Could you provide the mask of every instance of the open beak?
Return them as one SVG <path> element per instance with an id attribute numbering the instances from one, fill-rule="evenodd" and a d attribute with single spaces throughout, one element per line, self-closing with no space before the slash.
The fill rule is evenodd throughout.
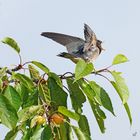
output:
<path id="1" fill-rule="evenodd" d="M 105 51 L 107 49 L 102 48 L 102 47 L 101 45 L 101 50 Z M 102 45 L 104 42 L 106 41 L 102 41 Z"/>
<path id="2" fill-rule="evenodd" d="M 106 49 L 102 48 L 101 48 L 104 52 Z"/>

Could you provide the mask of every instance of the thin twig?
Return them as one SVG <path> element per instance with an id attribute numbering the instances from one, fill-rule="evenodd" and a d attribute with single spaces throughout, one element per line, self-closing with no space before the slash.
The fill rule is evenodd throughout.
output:
<path id="1" fill-rule="evenodd" d="M 103 75 L 98 73 L 97 75 L 104 77 L 106 79 L 110 82 L 110 81 L 107 77 Z"/>
<path id="2" fill-rule="evenodd" d="M 108 71 L 109 68 L 113 66 L 111 65 L 107 67 L 99 70 L 95 72 L 97 73 L 104 72 Z"/>
<path id="3" fill-rule="evenodd" d="M 73 74 L 72 76 L 62 76 L 64 77 L 60 76 L 60 79 L 65 79 L 72 78 L 76 75 Z"/>
<path id="4" fill-rule="evenodd" d="M 65 79 L 72 78 L 76 75 L 75 74 L 70 72 L 67 72 L 61 75 L 57 75 L 61 78 L 59 79 Z M 99 76 L 99 73 L 104 72 L 108 72 L 110 71 L 108 69 L 113 66 L 111 65 L 107 67 L 96 71 L 91 72 L 91 74 L 93 74 L 97 75 L 98 74 Z M 67 74 L 71 74 L 71 76 L 66 76 Z"/>
<path id="5" fill-rule="evenodd" d="M 67 72 L 61 75 L 57 75 L 61 78 L 59 79 L 66 79 L 68 77 L 70 78 L 75 76 L 74 75 L 72 72 Z M 70 75 L 72 76 L 64 76 L 68 74 L 72 74 Z"/>
<path id="6" fill-rule="evenodd" d="M 63 85 L 63 86 L 70 94 L 70 91 L 67 87 Z"/>
<path id="7" fill-rule="evenodd" d="M 22 65 L 22 58 L 20 54 L 19 53 L 20 65 Z"/>
<path id="8" fill-rule="evenodd" d="M 23 66 L 32 62 L 33 61 L 29 61 L 24 63 L 21 65 Z"/>
<path id="9" fill-rule="evenodd" d="M 26 62 L 23 64 L 21 64 L 22 63 L 21 60 L 22 62 L 21 57 L 19 54 L 20 60 L 20 64 L 14 68 L 13 69 L 9 69 L 5 72 L 8 73 L 10 75 L 12 75 L 12 71 L 13 72 L 23 69 L 23 66 L 27 64 L 31 63 L 31 61 Z M 1 67 L 0 67 L 1 70 L 3 68 Z"/>

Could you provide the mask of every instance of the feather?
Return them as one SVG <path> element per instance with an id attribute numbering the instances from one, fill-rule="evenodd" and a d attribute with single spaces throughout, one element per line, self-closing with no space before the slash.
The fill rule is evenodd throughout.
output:
<path id="1" fill-rule="evenodd" d="M 71 43 L 75 42 L 79 42 L 83 43 L 85 41 L 83 39 L 76 37 L 72 36 L 59 33 L 48 32 L 45 32 L 41 33 L 42 36 L 47 37 L 57 42 L 57 43 L 61 43 L 59 44 L 66 46 L 70 44 Z"/>

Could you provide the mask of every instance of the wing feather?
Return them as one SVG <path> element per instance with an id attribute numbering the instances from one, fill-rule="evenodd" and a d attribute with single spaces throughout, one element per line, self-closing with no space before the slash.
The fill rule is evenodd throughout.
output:
<path id="1" fill-rule="evenodd" d="M 53 40 L 62 45 L 66 46 L 74 42 L 77 42 L 84 43 L 84 40 L 80 38 L 72 36 L 59 33 L 48 32 L 44 32 L 40 34 L 43 35 L 41 36 L 47 37 Z"/>
<path id="2" fill-rule="evenodd" d="M 85 43 L 84 50 L 82 51 L 84 51 L 88 50 L 91 46 L 95 46 L 96 48 L 96 45 L 97 39 L 95 34 L 90 27 L 86 24 L 84 24 L 84 29 Z"/>
<path id="3" fill-rule="evenodd" d="M 90 27 L 86 24 L 84 24 L 84 31 L 85 41 L 87 42 L 91 42 L 91 41 L 93 38 L 97 40 L 96 37 L 95 33 L 94 33 Z"/>

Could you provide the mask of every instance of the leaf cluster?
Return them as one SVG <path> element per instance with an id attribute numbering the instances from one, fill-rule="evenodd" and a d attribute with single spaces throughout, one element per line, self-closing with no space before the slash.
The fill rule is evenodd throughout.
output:
<path id="1" fill-rule="evenodd" d="M 121 73 L 109 69 L 114 65 L 122 63 L 129 61 L 124 55 L 120 54 L 115 57 L 112 62 L 111 66 L 97 71 L 92 63 L 87 63 L 83 60 L 79 60 L 76 65 L 74 73 L 68 72 L 64 74 L 59 75 L 53 72 L 44 64 L 40 62 L 36 61 L 32 61 L 26 62 L 22 64 L 20 53 L 20 49 L 16 41 L 11 38 L 7 37 L 1 41 L 6 44 L 12 48 L 18 53 L 20 60 L 20 64 L 16 67 L 12 69 L 6 68 L 8 67 L 0 68 L 0 122 L 11 130 L 5 135 L 5 140 L 14 140 L 19 131 L 22 135 L 21 140 L 64 140 L 73 140 L 75 134 L 79 140 L 91 140 L 91 133 L 89 125 L 89 121 L 85 114 L 84 115 L 83 107 L 86 102 L 88 102 L 99 127 L 100 130 L 103 134 L 105 131 L 105 126 L 104 122 L 106 118 L 105 110 L 109 111 L 113 115 L 115 116 L 115 111 L 114 111 L 112 102 L 106 90 L 93 80 L 88 80 L 87 76 L 93 74 L 101 76 L 106 79 L 110 84 L 116 91 L 120 98 L 128 116 L 131 125 L 132 119 L 130 110 L 127 102 L 129 95 L 129 91 L 124 79 L 121 75 Z M 105 75 L 110 73 L 114 80 L 111 80 Z M 72 108 L 68 107 L 68 96 L 70 99 Z M 73 125 L 71 121 L 73 119 L 77 125 Z M 27 70 L 27 74 L 23 72 Z M 29 68 L 25 68 L 26 65 Z"/>

